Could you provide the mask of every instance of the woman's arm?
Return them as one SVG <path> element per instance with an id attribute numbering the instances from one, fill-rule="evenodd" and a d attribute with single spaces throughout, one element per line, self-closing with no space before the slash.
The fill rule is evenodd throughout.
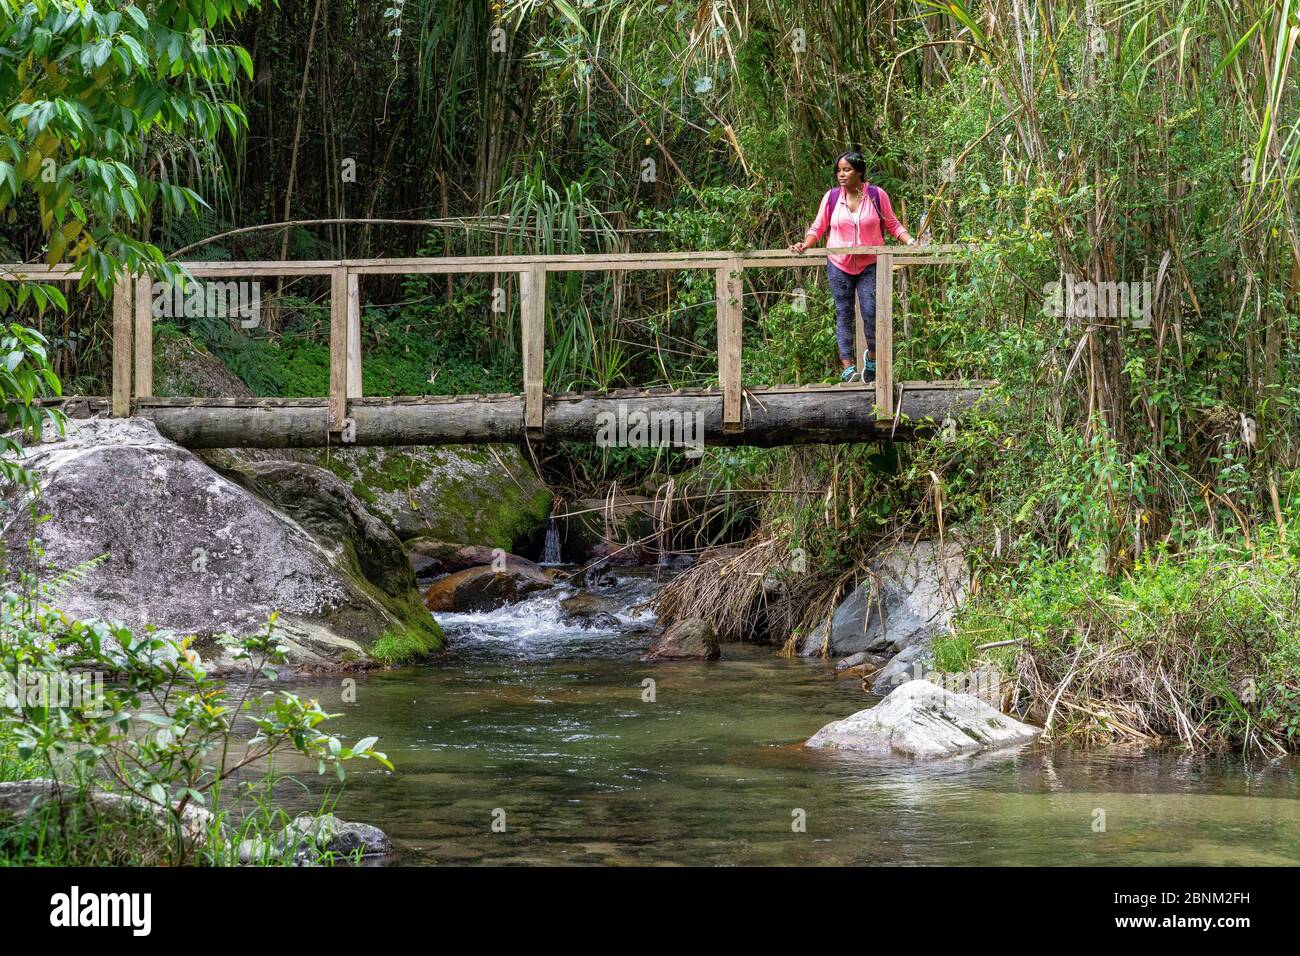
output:
<path id="1" fill-rule="evenodd" d="M 883 188 L 877 187 L 880 199 L 880 209 L 883 226 L 899 241 L 907 245 L 912 245 L 917 242 L 897 218 L 892 207 L 892 203 L 887 193 Z"/>
<path id="2" fill-rule="evenodd" d="M 820 202 L 818 215 L 806 231 L 803 241 L 793 244 L 788 248 L 793 252 L 802 253 L 809 247 L 817 244 L 829 226 L 831 212 L 828 201 L 830 194 L 829 189 Z"/>

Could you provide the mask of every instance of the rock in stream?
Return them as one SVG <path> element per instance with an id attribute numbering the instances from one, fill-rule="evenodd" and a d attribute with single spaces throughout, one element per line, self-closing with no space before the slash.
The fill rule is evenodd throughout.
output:
<path id="1" fill-rule="evenodd" d="M 975 753 L 1027 742 L 1041 735 L 1040 729 L 1008 717 L 974 696 L 953 693 L 924 680 L 912 680 L 903 684 L 877 705 L 826 725 L 805 743 L 809 748 L 853 751 L 870 755 L 899 756 L 927 760 Z"/>

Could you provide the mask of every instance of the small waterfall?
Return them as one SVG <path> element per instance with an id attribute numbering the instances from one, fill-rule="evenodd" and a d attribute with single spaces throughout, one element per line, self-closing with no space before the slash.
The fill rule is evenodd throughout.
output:
<path id="1" fill-rule="evenodd" d="M 598 594 L 589 593 L 565 583 L 528 594 L 523 600 L 486 611 L 439 612 L 437 619 L 448 635 L 450 646 L 467 658 L 510 660 L 548 660 L 562 658 L 612 658 L 644 652 L 648 629 L 657 621 L 654 609 L 641 606 L 654 597 L 660 586 L 652 571 L 628 568 L 613 587 Z M 572 598 L 587 598 L 576 606 L 564 604 Z"/>
<path id="2" fill-rule="evenodd" d="M 561 550 L 558 524 L 555 516 L 551 514 L 545 536 L 541 565 L 556 565 L 561 563 Z"/>

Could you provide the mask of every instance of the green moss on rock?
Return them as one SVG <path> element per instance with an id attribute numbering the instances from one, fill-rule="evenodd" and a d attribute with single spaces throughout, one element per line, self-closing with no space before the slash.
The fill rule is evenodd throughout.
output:
<path id="1" fill-rule="evenodd" d="M 443 649 L 445 640 L 442 628 L 424 611 L 425 624 L 387 632 L 374 643 L 370 650 L 371 656 L 378 662 L 391 665 L 416 661 L 427 657 Z"/>
<path id="2" fill-rule="evenodd" d="M 402 540 L 426 536 L 445 541 L 514 549 L 524 547 L 540 536 L 550 514 L 551 494 L 515 446 L 443 446 L 411 448 L 336 448 L 293 452 L 294 457 L 321 465 L 343 480 L 372 513 L 388 524 Z"/>

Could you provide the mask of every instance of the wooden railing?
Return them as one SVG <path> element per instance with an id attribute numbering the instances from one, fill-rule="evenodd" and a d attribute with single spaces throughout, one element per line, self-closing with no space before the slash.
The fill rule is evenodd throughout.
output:
<path id="1" fill-rule="evenodd" d="M 360 289 L 362 275 L 517 273 L 520 289 L 524 424 L 529 429 L 542 428 L 544 413 L 545 295 L 548 272 L 711 269 L 715 272 L 718 363 L 724 431 L 743 431 L 741 370 L 744 273 L 746 269 L 821 266 L 829 254 L 876 254 L 876 359 L 875 404 L 881 419 L 895 416 L 893 369 L 893 271 L 912 265 L 959 263 L 970 245 L 924 245 L 813 249 L 797 254 L 782 250 L 529 256 L 490 256 L 348 260 L 179 263 L 195 278 L 239 278 L 326 275 L 330 278 L 330 358 L 329 421 L 332 432 L 344 429 L 350 399 L 363 396 Z M 153 398 L 153 286 L 148 275 L 118 281 L 113 301 L 112 415 L 131 415 L 132 400 Z M 0 279 L 74 282 L 81 273 L 62 266 L 0 265 Z M 858 366 L 866 350 L 864 325 L 859 313 L 855 340 Z"/>

